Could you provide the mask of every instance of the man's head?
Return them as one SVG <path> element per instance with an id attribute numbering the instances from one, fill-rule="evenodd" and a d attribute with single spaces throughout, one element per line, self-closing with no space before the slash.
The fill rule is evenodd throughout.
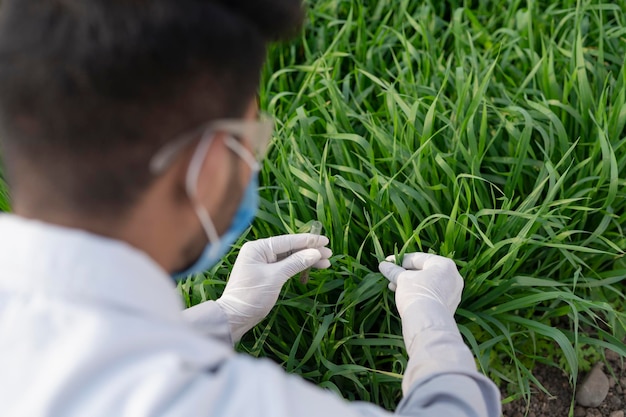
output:
<path id="1" fill-rule="evenodd" d="M 184 173 L 193 148 L 181 153 L 178 164 L 174 163 L 167 172 L 156 175 L 149 169 L 151 158 L 169 142 L 211 120 L 255 117 L 254 99 L 267 42 L 290 35 L 300 26 L 302 17 L 301 3 L 297 0 L 5 0 L 0 9 L 0 141 L 15 210 L 31 217 L 65 219 L 69 218 L 92 219 L 106 226 L 129 216 L 149 198 L 154 203 L 169 197 L 162 205 L 174 211 L 178 202 L 185 213 Z M 216 218 L 219 230 L 226 228 L 241 197 L 246 181 L 246 169 L 223 144 L 224 135 L 217 135 L 200 173 L 209 181 L 200 181 L 209 195 L 203 202 Z M 198 251 L 192 243 L 189 252 Z"/>

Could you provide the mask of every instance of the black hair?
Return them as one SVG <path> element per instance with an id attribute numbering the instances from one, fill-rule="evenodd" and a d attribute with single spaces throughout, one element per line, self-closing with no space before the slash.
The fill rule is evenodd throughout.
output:
<path id="1" fill-rule="evenodd" d="M 4 0 L 0 9 L 0 140 L 9 183 L 20 183 L 12 176 L 25 175 L 21 166 L 39 177 L 70 206 L 83 211 L 111 212 L 131 207 L 154 179 L 149 170 L 149 160 L 164 144 L 186 130 L 213 119 L 241 116 L 255 93 L 268 42 L 290 36 L 300 28 L 303 14 L 301 0 Z"/>

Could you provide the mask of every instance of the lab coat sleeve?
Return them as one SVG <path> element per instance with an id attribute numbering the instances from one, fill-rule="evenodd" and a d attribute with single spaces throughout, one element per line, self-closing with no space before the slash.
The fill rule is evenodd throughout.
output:
<path id="1" fill-rule="evenodd" d="M 282 368 L 267 360 L 258 360 L 241 356 L 224 364 L 213 373 L 203 375 L 179 391 L 183 395 L 176 399 L 176 407 L 167 407 L 172 413 L 166 415 L 177 416 L 235 417 L 245 416 L 258 417 L 264 416 L 281 417 L 390 417 L 395 416 L 418 417 L 499 417 L 499 405 L 486 403 L 496 400 L 491 385 L 482 383 L 481 379 L 466 374 L 444 373 L 418 381 L 410 388 L 408 393 L 394 413 L 367 402 L 348 402 L 333 392 L 319 388 L 297 376 L 286 374 Z"/>
<path id="2" fill-rule="evenodd" d="M 325 416 L 360 417 L 409 416 L 432 417 L 459 417 L 464 416 L 497 417 L 501 416 L 500 394 L 494 383 L 477 371 L 473 356 L 463 340 L 453 319 L 440 303 L 425 300 L 409 307 L 408 314 L 403 321 L 403 334 L 409 355 L 408 365 L 402 383 L 404 397 L 394 414 L 370 403 L 345 401 L 335 394 L 317 387 L 296 376 L 287 374 L 278 366 L 266 360 L 254 360 L 244 357 L 232 362 L 218 372 L 218 381 L 223 380 L 232 385 L 219 387 L 222 395 L 245 390 L 249 396 L 252 391 L 259 393 L 243 402 L 250 404 L 257 403 L 258 411 L 262 409 L 271 413 L 254 413 L 249 415 L 260 415 L 312 417 Z M 214 301 L 208 301 L 185 310 L 183 314 L 196 330 L 207 337 L 232 344 L 228 323 L 225 315 Z M 246 415 L 245 410 L 237 409 L 236 415 Z M 256 385 L 247 391 L 245 387 L 255 381 Z M 244 399 L 232 399 L 240 403 Z"/>
<path id="3" fill-rule="evenodd" d="M 215 393 L 215 404 L 235 404 L 219 411 L 213 410 L 206 415 L 225 417 L 245 415 L 255 416 L 268 415 L 279 417 L 295 416 L 302 417 L 336 416 L 347 417 L 388 417 L 392 416 L 449 417 L 497 417 L 501 416 L 500 394 L 494 383 L 477 371 L 473 356 L 463 341 L 455 322 L 442 305 L 425 301 L 409 308 L 409 314 L 418 320 L 404 320 L 403 329 L 409 355 L 409 361 L 402 384 L 404 397 L 394 413 L 367 402 L 349 402 L 342 399 L 336 394 L 319 388 L 297 376 L 286 374 L 283 369 L 267 360 L 256 360 L 242 355 L 218 370 L 211 382 L 218 385 L 204 391 L 203 401 L 207 392 Z M 192 308 L 185 315 L 205 334 L 215 338 L 217 327 L 223 328 L 220 339 L 224 340 L 225 319 L 219 320 L 221 313 L 215 303 L 208 302 Z"/>
<path id="4" fill-rule="evenodd" d="M 410 306 L 404 315 L 403 326 L 403 334 L 409 356 L 409 360 L 402 384 L 404 397 L 396 412 L 401 415 L 452 416 L 482 416 L 497 417 L 501 415 L 501 404 L 499 391 L 493 382 L 477 371 L 474 357 L 464 342 L 454 319 L 443 305 L 433 300 L 422 300 Z M 420 409 L 422 414 L 415 414 Z"/>
<path id="5" fill-rule="evenodd" d="M 192 326 L 195 330 L 206 337 L 219 340 L 232 346 L 233 342 L 230 329 L 226 315 L 215 301 L 207 301 L 183 310 L 183 316 Z"/>

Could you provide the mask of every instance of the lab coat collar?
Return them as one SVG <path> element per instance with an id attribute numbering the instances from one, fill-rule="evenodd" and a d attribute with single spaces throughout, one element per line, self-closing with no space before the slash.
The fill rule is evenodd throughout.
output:
<path id="1" fill-rule="evenodd" d="M 167 273 L 145 253 L 121 241 L 110 239 L 81 230 L 62 227 L 9 214 L 0 214 L 0 291 L 18 291 L 23 293 L 75 298 L 88 302 L 102 304 L 168 320 L 177 321 L 182 320 L 181 312 L 183 308 L 182 300 L 173 281 Z"/>

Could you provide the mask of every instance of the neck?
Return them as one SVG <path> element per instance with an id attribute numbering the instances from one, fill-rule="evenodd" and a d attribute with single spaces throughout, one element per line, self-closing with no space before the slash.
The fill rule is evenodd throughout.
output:
<path id="1" fill-rule="evenodd" d="M 107 217 L 93 213 L 78 213 L 74 211 L 54 209 L 42 205 L 30 206 L 17 198 L 14 202 L 14 213 L 25 218 L 42 221 L 47 223 L 69 228 L 84 230 L 94 234 L 125 242 L 147 254 L 166 271 L 176 270 L 178 253 L 175 238 L 177 234 L 172 228 L 171 222 L 164 221 L 161 215 L 155 210 L 133 210 L 117 215 L 113 218 Z"/>

